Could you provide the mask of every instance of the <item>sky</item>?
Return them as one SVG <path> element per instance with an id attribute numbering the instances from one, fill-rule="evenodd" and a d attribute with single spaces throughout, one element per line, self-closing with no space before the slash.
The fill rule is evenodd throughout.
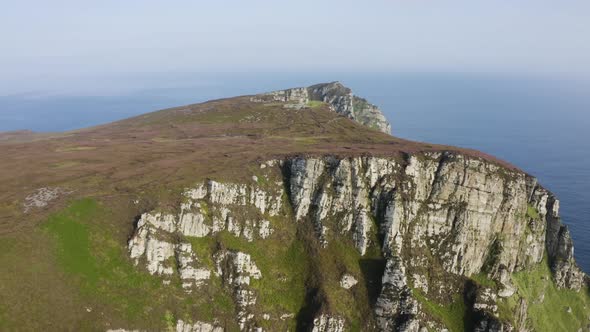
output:
<path id="1" fill-rule="evenodd" d="M 482 72 L 539 75 L 562 75 L 590 77 L 590 1 L 501 0 L 487 1 L 459 0 L 374 0 L 368 1 L 300 0 L 296 1 L 254 0 L 183 1 L 121 0 L 84 1 L 76 0 L 32 0 L 4 1 L 0 15 L 0 95 L 57 89 L 74 90 L 81 87 L 104 86 L 106 82 L 123 84 L 124 79 L 154 73 L 229 72 Z"/>

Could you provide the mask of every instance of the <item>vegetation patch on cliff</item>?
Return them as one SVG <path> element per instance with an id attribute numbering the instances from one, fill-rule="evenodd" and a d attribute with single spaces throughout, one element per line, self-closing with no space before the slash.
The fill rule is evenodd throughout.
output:
<path id="1" fill-rule="evenodd" d="M 309 102 L 308 100 L 307 106 L 311 108 L 321 107 L 321 106 L 325 105 L 325 103 L 321 101 L 311 100 Z"/>
<path id="2" fill-rule="evenodd" d="M 515 315 L 521 298 L 525 300 L 528 307 L 526 324 L 535 331 L 543 332 L 564 331 L 576 331 L 588 325 L 588 308 L 590 308 L 590 298 L 587 287 L 578 292 L 566 289 L 558 289 L 553 280 L 546 257 L 541 263 L 527 270 L 513 274 L 512 279 L 518 290 L 516 294 L 509 298 L 498 300 L 498 310 L 500 318 L 516 324 L 516 319 Z"/>
<path id="3" fill-rule="evenodd" d="M 250 255 L 252 260 L 261 271 L 262 279 L 250 279 L 250 287 L 255 291 L 257 298 L 254 312 L 257 316 L 257 321 L 260 326 L 267 329 L 277 329 L 277 328 L 294 330 L 296 326 L 295 316 L 305 303 L 306 285 L 309 263 L 304 244 L 295 236 L 296 228 L 294 224 L 287 222 L 289 218 L 279 217 L 270 217 L 271 226 L 274 231 L 269 238 L 249 242 L 246 238 L 236 236 L 225 230 L 211 236 L 200 238 L 188 238 L 198 258 L 210 269 L 214 270 L 215 266 L 213 259 L 214 254 L 220 249 L 224 249 L 240 251 Z M 234 314 L 233 301 L 230 306 L 226 306 L 226 312 L 218 312 L 211 319 Z M 216 287 L 220 292 L 227 292 L 222 287 L 219 277 L 213 276 L 210 282 L 212 287 Z M 223 303 L 214 304 L 217 308 L 222 309 Z M 216 302 L 215 294 L 211 294 L 211 301 Z M 267 320 L 260 318 L 266 315 L 270 318 Z"/>
<path id="4" fill-rule="evenodd" d="M 538 211 L 535 207 L 530 204 L 528 204 L 527 207 L 527 216 L 532 219 L 535 220 L 539 220 L 540 216 Z"/>
<path id="5" fill-rule="evenodd" d="M 466 331 L 465 324 L 467 308 L 463 298 L 459 295 L 454 296 L 453 301 L 448 304 L 440 304 L 427 298 L 422 292 L 416 289 L 412 289 L 412 294 L 422 305 L 426 312 L 438 320 L 440 320 L 449 331 L 456 332 Z"/>

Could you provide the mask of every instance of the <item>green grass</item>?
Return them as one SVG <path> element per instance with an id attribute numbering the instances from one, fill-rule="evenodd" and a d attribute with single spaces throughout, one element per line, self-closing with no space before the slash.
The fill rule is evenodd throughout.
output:
<path id="1" fill-rule="evenodd" d="M 87 225 L 80 222 L 77 220 L 91 218 L 96 212 L 97 207 L 94 201 L 88 200 L 83 200 L 75 203 L 64 213 L 51 216 L 44 226 L 44 228 L 55 236 L 57 240 L 58 261 L 66 272 L 74 274 L 83 278 L 88 287 L 95 287 L 100 277 L 98 263 L 96 259 L 90 252 L 90 236 Z"/>
<path id="2" fill-rule="evenodd" d="M 235 306 L 231 296 L 231 290 L 224 289 L 219 277 L 212 273 L 207 285 L 198 291 L 198 295 L 208 300 L 199 303 L 197 311 L 201 320 L 208 321 L 212 321 L 221 317 L 232 317 L 235 312 Z M 186 239 L 190 242 L 193 250 L 201 263 L 205 265 L 210 271 L 215 271 L 215 264 L 212 257 L 217 250 L 217 242 L 215 238 L 211 237 L 195 238 L 197 237 L 187 237 Z M 191 321 L 191 315 L 183 318 L 187 321 Z M 204 292 L 205 296 L 201 296 Z"/>
<path id="3" fill-rule="evenodd" d="M 524 298 L 528 306 L 528 324 L 536 331 L 576 331 L 587 324 L 590 313 L 590 299 L 587 289 L 583 289 L 579 292 L 565 289 L 558 289 L 553 281 L 546 257 L 541 263 L 524 271 L 513 274 L 513 282 L 518 290 L 516 294 L 509 298 L 498 298 L 498 315 L 500 319 L 514 323 L 517 310 L 520 302 L 520 298 Z M 483 274 L 479 274 L 470 277 L 479 284 L 487 287 L 496 288 L 496 283 Z M 529 212 L 537 210 L 529 206 Z M 568 307 L 572 309 L 571 313 L 566 312 Z"/>
<path id="4" fill-rule="evenodd" d="M 14 256 L 13 250 L 17 245 L 16 240 L 12 238 L 7 238 L 3 237 L 0 241 L 0 262 L 4 263 L 6 258 L 10 258 L 10 256 Z M 9 303 L 5 301 L 0 301 L 0 331 L 4 327 L 9 320 Z M 0 286 L 0 295 L 3 290 L 5 286 L 4 283 Z M 1 296 L 0 299 L 4 299 Z"/>
<path id="5" fill-rule="evenodd" d="M 425 310 L 431 315 L 441 320 L 444 325 L 452 332 L 460 332 L 465 331 L 465 317 L 467 308 L 463 300 L 459 295 L 455 296 L 451 304 L 442 305 L 433 301 L 432 301 L 422 294 L 419 290 L 413 289 L 412 291 L 413 295 L 422 305 Z"/>
<path id="6" fill-rule="evenodd" d="M 220 245 L 227 249 L 241 251 L 250 255 L 253 261 L 261 271 L 262 278 L 257 280 L 251 278 L 250 285 L 257 295 L 256 311 L 259 315 L 269 314 L 275 319 L 286 313 L 292 313 L 296 315 L 305 302 L 305 283 L 307 276 L 308 259 L 303 244 L 294 237 L 295 225 L 287 223 L 281 218 L 271 218 L 271 222 L 274 232 L 269 238 L 248 242 L 245 238 L 235 236 L 226 231 L 222 231 L 213 237 L 197 238 L 189 238 L 193 249 L 201 261 L 210 268 L 214 269 L 214 263 L 212 257 Z M 226 296 L 213 297 L 210 306 L 216 307 L 217 311 L 234 312 L 234 305 L 230 297 Z M 222 288 L 220 279 L 214 276 L 211 280 L 211 287 L 218 287 L 220 294 L 228 294 L 228 290 Z M 265 324 L 275 324 L 277 322 L 260 320 L 260 324 L 264 327 L 272 328 L 277 326 L 265 326 Z M 290 329 L 295 329 L 295 319 L 284 323 Z M 211 308 L 210 312 L 216 311 Z"/>
<path id="7" fill-rule="evenodd" d="M 489 288 L 495 288 L 497 285 L 495 281 L 491 279 L 484 273 L 478 273 L 480 274 L 472 275 L 470 278 L 478 284 Z"/>
<path id="8" fill-rule="evenodd" d="M 179 294 L 176 290 L 165 289 L 160 278 L 151 275 L 139 268 L 134 267 L 132 262 L 128 259 L 124 244 L 114 240 L 112 230 L 108 224 L 101 225 L 99 221 L 109 217 L 109 212 L 92 199 L 84 199 L 74 202 L 61 212 L 51 215 L 42 227 L 45 233 L 51 237 L 54 244 L 55 256 L 58 264 L 71 280 L 73 286 L 77 287 L 82 296 L 90 303 L 94 302 L 98 306 L 106 306 L 118 314 L 126 321 L 139 323 L 149 321 L 150 325 L 164 323 L 164 308 L 168 299 L 168 294 Z M 182 300 L 178 305 L 182 307 Z"/>
<path id="9" fill-rule="evenodd" d="M 198 237 L 186 237 L 191 244 L 193 250 L 201 263 L 205 264 L 209 269 L 213 270 L 215 267 L 212 256 L 216 249 L 216 243 L 212 238 L 208 237 L 196 238 Z"/>
<path id="10" fill-rule="evenodd" d="M 359 280 L 361 275 L 359 261 L 361 256 L 357 249 L 348 241 L 329 239 L 329 243 L 328 247 L 320 251 L 319 256 L 321 263 L 321 268 L 322 282 L 327 298 L 331 310 L 345 317 L 349 321 L 353 322 L 361 319 L 357 301 L 366 303 L 366 299 L 355 299 L 352 292 L 341 287 L 339 283 L 341 275 L 345 272 L 352 274 Z"/>
<path id="11" fill-rule="evenodd" d="M 536 331 L 576 331 L 580 328 L 585 327 L 588 323 L 588 318 L 590 314 L 590 298 L 588 295 L 588 290 L 584 288 L 578 292 L 572 290 L 558 289 L 552 279 L 549 267 L 546 259 L 531 270 L 515 273 L 513 276 L 513 280 L 518 289 L 518 295 L 522 296 L 527 302 L 528 306 L 528 314 L 529 322 Z M 568 307 L 572 309 L 571 313 L 566 312 Z M 542 303 L 540 300 L 542 293 L 544 296 Z M 516 300 L 512 299 L 505 302 L 513 301 L 516 305 Z"/>
<path id="12" fill-rule="evenodd" d="M 300 309 L 304 302 L 305 296 L 305 279 L 307 275 L 307 259 L 303 244 L 296 240 L 284 242 L 276 238 L 271 238 L 248 243 L 245 239 L 236 237 L 223 230 L 218 236 L 219 241 L 228 249 L 237 250 L 250 254 L 253 260 L 261 271 L 263 277 L 258 280 L 251 280 L 252 287 L 257 290 L 259 297 L 258 305 L 263 312 L 278 313 L 290 312 L 295 314 Z M 259 243 L 264 241 L 263 245 Z"/>
<path id="13" fill-rule="evenodd" d="M 381 248 L 374 243 L 378 243 L 376 232 L 377 226 L 373 224 L 372 231 L 369 236 L 373 244 L 367 248 L 365 255 L 361 255 L 351 239 L 347 236 L 328 232 L 328 247 L 319 249 L 314 265 L 321 282 L 321 287 L 326 298 L 327 309 L 343 317 L 347 321 L 346 325 L 350 331 L 361 331 L 367 326 L 371 325 L 373 314 L 371 303 L 376 300 L 378 289 L 374 286 L 381 283 L 385 262 L 381 254 Z M 358 283 L 351 289 L 345 289 L 340 286 L 340 279 L 344 273 L 351 274 L 357 279 Z M 335 229 L 338 221 L 338 216 L 323 219 L 324 224 L 331 229 Z"/>
<path id="14" fill-rule="evenodd" d="M 166 323 L 166 330 L 171 332 L 174 331 L 175 325 L 175 318 L 172 312 L 168 311 L 167 310 L 164 316 L 164 319 Z"/>
<path id="15" fill-rule="evenodd" d="M 225 321 L 228 326 L 236 326 L 234 320 L 236 309 L 231 294 L 231 290 L 223 288 L 220 278 L 212 274 L 211 278 L 206 285 L 202 286 L 200 289 L 190 296 L 192 310 L 191 308 L 178 315 L 185 321 L 194 321 L 195 317 L 202 321 L 211 322 L 216 320 Z"/>
<path id="16" fill-rule="evenodd" d="M 538 210 L 534 207 L 532 205 L 528 204 L 527 209 L 527 216 L 532 219 L 537 220 L 540 218 Z"/>
<path id="17" fill-rule="evenodd" d="M 325 105 L 325 103 L 321 101 L 310 100 L 309 102 L 308 100 L 307 106 L 311 108 L 315 108 L 320 107 L 324 105 Z"/>

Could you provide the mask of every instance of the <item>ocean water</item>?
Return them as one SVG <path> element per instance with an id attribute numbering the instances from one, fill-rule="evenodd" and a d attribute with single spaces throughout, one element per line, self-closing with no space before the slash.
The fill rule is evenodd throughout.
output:
<path id="1" fill-rule="evenodd" d="M 280 74 L 242 74 L 213 75 L 189 74 L 132 80 L 112 80 L 119 85 L 110 84 L 107 93 L 103 86 L 96 87 L 97 92 L 48 94 L 30 93 L 0 97 L 0 130 L 31 129 L 37 131 L 62 131 L 104 123 L 154 110 L 212 99 L 243 94 L 248 94 L 335 80 L 339 80 L 382 109 L 392 125 L 394 135 L 409 139 L 478 149 L 506 160 L 539 178 L 540 182 L 560 198 L 562 219 L 569 227 L 575 243 L 575 254 L 579 264 L 586 272 L 590 272 L 590 84 L 583 80 L 464 74 L 348 74 L 344 73 Z M 137 91 L 132 86 L 142 86 Z"/>

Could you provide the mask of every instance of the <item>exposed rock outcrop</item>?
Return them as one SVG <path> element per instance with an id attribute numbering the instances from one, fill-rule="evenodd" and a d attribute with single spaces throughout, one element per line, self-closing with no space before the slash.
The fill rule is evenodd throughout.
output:
<path id="1" fill-rule="evenodd" d="M 377 129 L 386 133 L 390 133 L 391 129 L 390 125 L 377 106 L 371 104 L 365 99 L 354 96 L 351 90 L 338 82 L 319 84 L 308 87 L 307 90 L 311 100 L 317 100 L 325 102 L 331 105 L 335 112 L 346 116 L 353 120 L 372 128 Z"/>
<path id="2" fill-rule="evenodd" d="M 559 218 L 559 202 L 530 176 L 483 160 L 447 152 L 402 156 L 398 158 L 364 157 L 293 157 L 260 169 L 279 168 L 285 183 L 276 180 L 276 187 L 261 188 L 256 186 L 209 181 L 186 191 L 178 213 L 147 212 L 139 220 L 135 234 L 129 243 L 130 256 L 137 262 L 144 261 L 149 272 L 167 277 L 179 273 L 186 290 L 197 288 L 210 277 L 210 271 L 202 267 L 184 237 L 205 237 L 224 231 L 249 241 L 262 240 L 274 234 L 270 218 L 284 212 L 283 187 L 287 188 L 294 224 L 310 223 L 321 248 L 328 248 L 333 241 L 350 241 L 362 257 L 371 248 L 377 248 L 386 262 L 374 308 L 376 329 L 383 331 L 421 331 L 425 329 L 443 329 L 441 323 L 432 321 L 424 311 L 417 293 L 436 299 L 449 299 L 449 294 L 466 293 L 465 279 L 475 275 L 485 275 L 496 281 L 497 288 L 475 287 L 471 309 L 477 317 L 475 329 L 479 331 L 512 331 L 512 324 L 498 318 L 498 299 L 514 296 L 518 291 L 511 274 L 539 265 L 546 255 L 550 261 L 557 286 L 579 290 L 585 277 L 574 262 L 571 237 Z M 216 273 L 231 292 L 237 309 L 237 321 L 242 331 L 260 328 L 256 314 L 257 293 L 250 287 L 250 280 L 261 278 L 262 274 L 247 252 L 228 250 L 221 247 L 214 257 Z M 348 322 L 331 309 L 313 317 L 313 331 L 343 331 Z M 521 302 L 513 326 L 526 330 L 526 302 Z M 351 289 L 359 281 L 351 275 L 344 273 L 337 278 L 340 288 Z"/>
<path id="3" fill-rule="evenodd" d="M 349 274 L 345 274 L 341 277 L 340 282 L 340 286 L 345 289 L 349 289 L 355 286 L 358 282 L 358 280 L 353 276 Z"/>
<path id="4" fill-rule="evenodd" d="M 364 254 L 371 241 L 371 233 L 378 232 L 383 236 L 383 250 L 386 255 L 403 254 L 404 248 L 425 250 L 438 259 L 436 263 L 446 272 L 467 276 L 488 271 L 508 285 L 508 274 L 541 262 L 546 249 L 556 271 L 556 280 L 565 287 L 579 289 L 583 275 L 573 261 L 573 249 L 567 228 L 560 223 L 556 201 L 547 197 L 547 191 L 538 185 L 530 186 L 534 179 L 516 171 L 511 171 L 487 162 L 450 153 L 430 153 L 422 157 L 410 156 L 405 160 L 370 157 L 344 158 L 298 158 L 288 161 L 290 196 L 297 220 L 308 218 L 314 223 L 318 236 L 326 246 L 331 236 L 348 233 L 360 253 Z M 536 221 L 526 217 L 530 204 L 538 207 L 539 216 Z M 378 220 L 379 229 L 375 229 L 373 220 Z M 414 256 L 413 262 L 421 261 Z"/>
<path id="5" fill-rule="evenodd" d="M 517 289 L 516 288 L 512 283 L 511 277 L 509 272 L 508 272 L 506 268 L 502 267 L 500 267 L 499 276 L 498 280 L 500 285 L 501 285 L 501 288 L 498 293 L 498 296 L 508 298 L 506 297 L 511 297 L 515 293 Z"/>
<path id="6" fill-rule="evenodd" d="M 201 286 L 206 280 L 210 278 L 211 271 L 201 265 L 190 244 L 186 242 L 178 242 L 172 234 L 176 230 L 173 215 L 151 214 L 147 213 L 142 215 L 139 221 L 134 235 L 129 242 L 129 252 L 136 265 L 141 262 L 145 262 L 147 269 L 151 274 L 164 276 L 164 283 L 169 283 L 173 274 L 178 273 L 182 282 L 183 288 L 190 292 L 192 288 Z"/>
<path id="7" fill-rule="evenodd" d="M 178 319 L 176 327 L 176 332 L 222 332 L 225 330 L 221 327 L 212 324 L 204 322 L 188 323 Z"/>
<path id="8" fill-rule="evenodd" d="M 326 315 L 328 314 L 321 314 L 320 316 L 314 319 L 313 324 L 312 332 L 345 332 L 344 325 L 344 321 L 341 317 Z"/>
<path id="9" fill-rule="evenodd" d="M 559 214 L 559 200 L 552 194 L 545 189 L 537 185 L 534 190 L 531 200 L 531 207 L 536 215 L 530 216 L 533 222 L 541 222 L 545 227 L 545 245 L 550 264 L 556 283 L 559 287 L 580 290 L 584 283 L 585 275 L 576 264 L 574 257 L 574 246 L 567 226 L 562 224 Z"/>
<path id="10" fill-rule="evenodd" d="M 472 302 L 471 312 L 468 315 L 473 318 L 474 323 L 473 330 L 477 332 L 504 332 L 513 331 L 514 329 L 512 325 L 499 319 L 498 314 L 497 295 L 494 289 L 487 287 L 472 284 L 467 286 L 467 301 L 468 303 Z"/>
<path id="11" fill-rule="evenodd" d="M 382 282 L 382 290 L 375 306 L 375 311 L 377 319 L 377 324 L 380 331 L 418 331 L 421 326 L 416 318 L 420 310 L 418 302 L 412 296 L 411 290 L 407 284 L 406 271 L 401 260 L 397 257 L 392 257 L 387 262 Z"/>
<path id="12" fill-rule="evenodd" d="M 480 319 L 474 329 L 474 332 L 510 332 L 514 331 L 513 327 L 509 324 L 503 322 L 498 319 L 494 316 L 490 315 L 486 313 Z"/>
<path id="13" fill-rule="evenodd" d="M 42 208 L 47 206 L 51 202 L 55 200 L 60 196 L 72 193 L 61 188 L 44 187 L 38 189 L 33 193 L 27 196 L 24 201 L 23 205 L 24 213 L 28 213 L 31 209 L 36 208 Z"/>
<path id="14" fill-rule="evenodd" d="M 285 163 L 289 176 L 290 197 L 297 221 L 308 220 L 313 223 L 318 238 L 325 248 L 333 238 L 347 236 L 352 240 L 360 254 L 364 254 L 369 246 L 377 244 L 388 259 L 380 296 L 375 309 L 381 330 L 403 325 L 409 330 L 421 328 L 419 308 L 407 284 L 407 276 L 411 276 L 413 287 L 434 297 L 461 291 L 460 276 L 467 277 L 481 273 L 488 274 L 502 286 L 497 295 L 510 298 L 517 290 L 509 277 L 513 273 L 540 264 L 546 252 L 552 262 L 552 269 L 558 286 L 580 290 L 584 275 L 575 265 L 570 237 L 565 227 L 560 223 L 555 202 L 545 196 L 546 190 L 539 186 L 533 178 L 517 171 L 512 171 L 485 161 L 451 153 L 430 153 L 422 156 L 409 156 L 404 160 L 370 157 L 344 158 L 296 158 Z M 455 277 L 456 283 L 442 283 L 440 279 L 427 277 L 437 271 Z M 527 217 L 531 205 L 537 207 L 540 216 Z M 490 328 L 496 323 L 489 321 L 483 325 Z M 504 323 L 500 323 L 503 329 L 510 328 Z"/>
<path id="15" fill-rule="evenodd" d="M 515 318 L 516 327 L 517 331 L 521 332 L 525 332 L 529 331 L 529 329 L 527 325 L 528 311 L 528 305 L 525 299 L 520 299 Z"/>
<path id="16" fill-rule="evenodd" d="M 185 289 L 189 291 L 194 287 L 199 287 L 210 277 L 211 271 L 201 265 L 189 242 L 182 239 L 188 237 L 203 237 L 225 230 L 237 237 L 243 237 L 249 241 L 268 238 L 273 232 L 270 222 L 263 217 L 277 215 L 282 205 L 282 187 L 278 187 L 274 190 L 263 190 L 256 186 L 229 184 L 212 181 L 206 181 L 208 183 L 188 189 L 183 193 L 184 201 L 180 206 L 178 213 L 149 212 L 142 214 L 138 222 L 133 236 L 129 241 L 129 252 L 136 265 L 144 261 L 149 273 L 164 276 L 164 283 L 169 283 L 172 276 L 177 272 Z M 251 206 L 255 210 L 246 213 Z"/>
<path id="17" fill-rule="evenodd" d="M 237 308 L 237 319 L 241 330 L 253 327 L 254 314 L 251 312 L 251 308 L 256 304 L 256 293 L 248 287 L 251 279 L 260 279 L 262 276 L 261 271 L 251 259 L 250 255 L 240 252 L 223 250 L 217 253 L 215 257 L 216 267 L 216 274 L 221 277 L 225 285 L 230 288 L 233 294 Z"/>
<path id="18" fill-rule="evenodd" d="M 333 111 L 369 127 L 389 134 L 391 131 L 391 127 L 387 120 L 378 107 L 370 103 L 364 99 L 353 95 L 352 91 L 338 82 L 331 82 L 314 85 L 306 88 L 304 87 L 276 91 L 253 97 L 252 100 L 257 102 L 276 101 L 288 103 L 284 107 L 299 109 L 306 107 L 310 101 L 319 101 L 327 103 Z"/>
<path id="19" fill-rule="evenodd" d="M 447 272 L 467 276 L 480 272 L 486 262 L 494 266 L 504 265 L 511 272 L 533 262 L 540 262 L 543 256 L 533 258 L 531 262 L 519 260 L 517 253 L 521 249 L 520 242 L 527 226 L 524 217 L 527 205 L 526 178 L 524 174 L 510 173 L 500 167 L 474 159 L 467 159 L 460 155 L 432 153 L 420 158 L 412 156 L 405 160 L 365 157 L 341 159 L 331 158 L 300 158 L 289 161 L 291 199 L 297 219 L 310 218 L 323 242 L 328 244 L 330 236 L 348 233 L 362 255 L 371 241 L 371 233 L 379 232 L 384 236 L 383 249 L 386 255 L 403 253 L 404 246 L 425 249 L 440 258 L 439 264 Z M 379 229 L 375 229 L 373 220 L 381 220 Z"/>

